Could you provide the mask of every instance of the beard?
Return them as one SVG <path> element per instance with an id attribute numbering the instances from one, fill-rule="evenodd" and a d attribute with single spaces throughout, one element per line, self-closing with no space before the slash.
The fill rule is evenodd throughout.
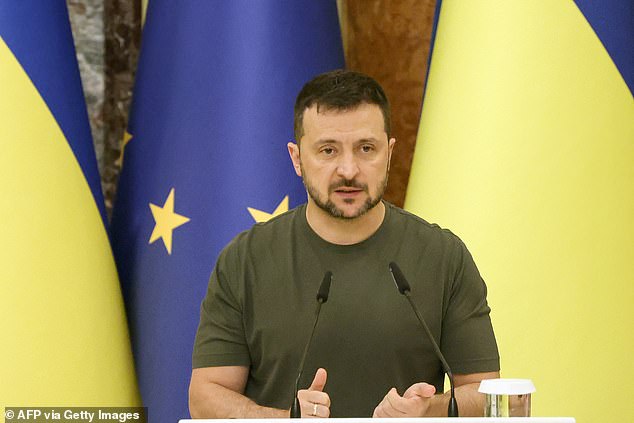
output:
<path id="1" fill-rule="evenodd" d="M 376 196 L 372 197 L 369 192 L 368 185 L 360 183 L 354 179 L 342 179 L 331 184 L 328 188 L 328 192 L 325 201 L 322 197 L 317 189 L 310 182 L 302 167 L 303 182 L 309 196 L 319 208 L 331 215 L 332 217 L 344 220 L 352 220 L 361 217 L 378 204 L 382 199 L 387 186 L 388 176 L 387 169 L 383 180 L 379 182 L 376 188 Z M 343 187 L 351 187 L 360 189 L 367 194 L 367 199 L 352 215 L 346 216 L 344 211 L 335 204 L 330 198 L 331 194 L 336 190 Z M 351 204 L 354 200 L 345 199 L 344 202 Z"/>

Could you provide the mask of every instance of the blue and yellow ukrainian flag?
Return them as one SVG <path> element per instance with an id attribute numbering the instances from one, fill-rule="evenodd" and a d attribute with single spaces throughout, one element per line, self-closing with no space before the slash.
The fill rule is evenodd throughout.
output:
<path id="1" fill-rule="evenodd" d="M 106 229 L 102 194 L 65 1 L 12 1 L 0 3 L 0 178 L 3 187 L 0 197 L 0 319 L 2 331 L 0 354 L 0 406 L 133 406 L 139 402 L 122 298 Z"/>
<path id="2" fill-rule="evenodd" d="M 173 422 L 188 416 L 188 386 L 191 373 L 191 356 L 200 307 L 217 254 L 237 233 L 307 200 L 301 180 L 295 175 L 285 145 L 293 139 L 293 107 L 296 94 L 307 80 L 319 73 L 343 66 L 343 56 L 335 1 L 238 0 L 217 2 L 152 0 L 148 7 L 128 133 L 125 138 L 123 165 L 112 221 L 112 238 L 128 312 L 141 395 L 153 422 Z"/>
<path id="3" fill-rule="evenodd" d="M 634 4 L 631 0 L 519 1 L 481 0 L 442 0 L 413 166 L 406 201 L 406 208 L 456 231 L 469 246 L 488 285 L 493 321 L 501 352 L 503 376 L 532 378 L 538 390 L 533 399 L 533 415 L 573 415 L 579 423 L 624 421 L 634 414 L 634 338 L 631 331 L 634 320 L 634 83 Z"/>

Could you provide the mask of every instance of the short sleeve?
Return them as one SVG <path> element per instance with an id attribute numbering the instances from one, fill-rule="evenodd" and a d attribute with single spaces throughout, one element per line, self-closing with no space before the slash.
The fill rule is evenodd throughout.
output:
<path id="1" fill-rule="evenodd" d="M 221 255 L 211 275 L 206 295 L 201 305 L 200 320 L 195 340 L 193 352 L 193 368 L 240 365 L 241 366 L 250 366 L 250 357 L 245 337 L 241 305 L 236 294 L 237 284 L 232 284 L 231 273 L 235 281 L 239 277 L 236 272 L 236 266 L 231 266 L 226 248 Z"/>
<path id="2" fill-rule="evenodd" d="M 483 372 L 500 371 L 499 354 L 490 318 L 490 308 L 487 302 L 487 288 L 475 264 L 471 255 L 463 243 L 458 238 L 454 256 L 455 271 L 450 293 L 450 297 L 443 321 L 441 340 L 441 348 L 453 372 L 457 374 L 466 374 Z"/>

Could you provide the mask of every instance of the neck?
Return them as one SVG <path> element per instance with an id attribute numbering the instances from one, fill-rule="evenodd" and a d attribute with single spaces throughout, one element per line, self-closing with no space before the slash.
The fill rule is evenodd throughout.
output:
<path id="1" fill-rule="evenodd" d="M 378 230 L 382 223 L 385 215 L 385 204 L 381 201 L 362 216 L 352 219 L 343 219 L 334 217 L 319 207 L 309 197 L 306 210 L 306 216 L 309 226 L 323 239 L 331 243 L 341 245 L 350 245 L 358 243 L 368 238 Z"/>

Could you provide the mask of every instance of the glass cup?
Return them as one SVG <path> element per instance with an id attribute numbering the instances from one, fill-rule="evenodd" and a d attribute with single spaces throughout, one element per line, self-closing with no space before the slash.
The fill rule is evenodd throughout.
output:
<path id="1" fill-rule="evenodd" d="M 485 417 L 530 417 L 531 413 L 531 394 L 536 390 L 531 380 L 527 379 L 487 379 L 480 382 L 479 392 L 485 393 L 485 402 L 484 413 Z"/>

